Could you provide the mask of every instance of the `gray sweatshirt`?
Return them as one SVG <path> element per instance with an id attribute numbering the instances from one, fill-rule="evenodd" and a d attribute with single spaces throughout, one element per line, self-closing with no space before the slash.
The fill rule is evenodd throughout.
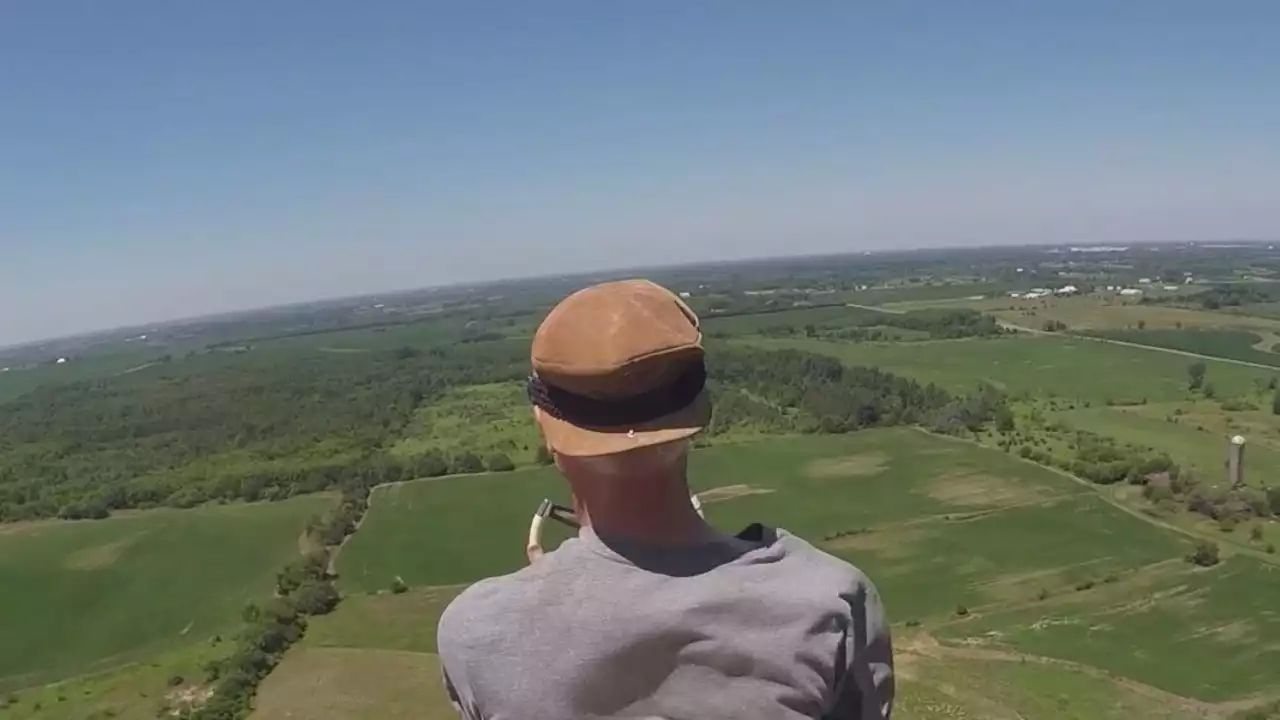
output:
<path id="1" fill-rule="evenodd" d="M 599 538 L 588 528 L 527 568 L 477 583 L 452 602 L 440 619 L 438 645 L 447 690 L 462 716 L 471 720 L 572 720 L 590 718 L 651 718 L 656 720 L 777 719 L 888 720 L 895 694 L 889 626 L 875 587 L 861 571 L 788 533 L 754 525 L 739 535 L 696 547 L 666 550 Z"/>

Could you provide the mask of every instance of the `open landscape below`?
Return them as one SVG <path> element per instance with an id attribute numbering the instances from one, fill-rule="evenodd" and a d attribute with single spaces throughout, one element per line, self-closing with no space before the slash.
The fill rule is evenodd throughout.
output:
<path id="1" fill-rule="evenodd" d="M 878 584 L 893 624 L 900 690 L 895 717 L 910 720 L 1108 718 L 1259 720 L 1280 717 L 1280 486 L 1280 326 L 1270 274 L 1280 272 L 1280 255 L 1258 247 L 1228 253 L 1179 247 L 1075 254 L 1036 248 L 793 261 L 651 271 L 702 315 L 716 416 L 692 455 L 690 478 L 712 524 L 730 533 L 756 521 L 784 528 L 863 569 Z M 280 317 L 268 314 L 152 331 L 143 345 L 133 330 L 76 344 L 16 350 L 0 380 L 0 627 L 0 717 L 6 720 L 450 718 L 436 654 L 436 622 L 449 601 L 474 581 L 521 568 L 530 515 L 544 498 L 569 498 L 532 423 L 523 390 L 530 333 L 553 302 L 587 278 L 361 298 Z M 1231 437 L 1244 442 L 1232 475 Z M 568 539 L 557 525 L 551 545 Z"/>

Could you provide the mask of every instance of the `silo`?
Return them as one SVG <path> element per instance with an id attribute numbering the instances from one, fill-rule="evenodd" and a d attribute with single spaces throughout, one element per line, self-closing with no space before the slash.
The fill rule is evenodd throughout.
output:
<path id="1" fill-rule="evenodd" d="M 1230 440 L 1228 451 L 1228 464 L 1229 480 L 1232 487 L 1236 488 L 1244 486 L 1244 460 L 1245 438 L 1240 435 L 1235 435 Z"/>

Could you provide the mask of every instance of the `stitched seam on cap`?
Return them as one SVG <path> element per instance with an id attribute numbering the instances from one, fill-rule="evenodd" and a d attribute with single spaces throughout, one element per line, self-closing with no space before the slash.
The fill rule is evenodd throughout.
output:
<path id="1" fill-rule="evenodd" d="M 637 362 L 667 354 L 674 354 L 678 352 L 693 349 L 703 350 L 701 343 L 702 337 L 700 333 L 698 338 L 694 343 L 651 351 L 634 356 L 614 365 L 583 366 L 545 361 L 540 361 L 535 358 L 531 359 L 533 363 L 552 370 L 560 370 L 575 369 L 583 372 L 592 371 L 617 371 Z"/>

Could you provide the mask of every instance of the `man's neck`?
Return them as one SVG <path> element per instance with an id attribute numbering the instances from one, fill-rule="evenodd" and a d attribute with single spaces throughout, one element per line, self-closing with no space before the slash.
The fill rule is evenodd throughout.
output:
<path id="1" fill-rule="evenodd" d="M 681 479 L 665 482 L 643 478 L 610 480 L 608 487 L 601 483 L 574 489 L 582 510 L 581 521 L 600 537 L 623 539 L 650 546 L 679 546 L 705 543 L 720 536 L 698 514 L 692 505 L 685 482 Z"/>
<path id="2" fill-rule="evenodd" d="M 598 508 L 594 510 L 588 509 L 585 524 L 599 537 L 623 539 L 644 545 L 659 547 L 666 546 L 673 547 L 702 544 L 720 536 L 689 505 L 684 508 L 674 508 L 660 512 L 635 512 L 622 508 L 618 513 Z"/>

